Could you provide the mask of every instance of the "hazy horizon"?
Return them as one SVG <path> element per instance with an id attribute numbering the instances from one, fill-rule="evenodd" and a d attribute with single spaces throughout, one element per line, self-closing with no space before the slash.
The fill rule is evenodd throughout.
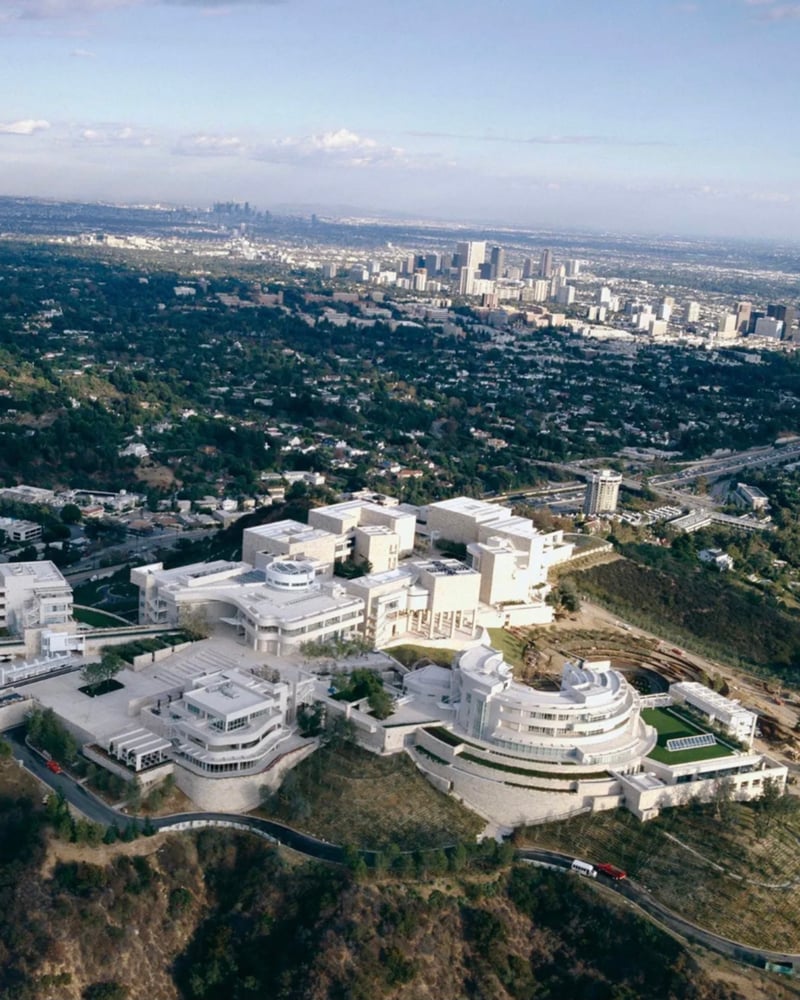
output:
<path id="1" fill-rule="evenodd" d="M 537 228 L 793 240 L 800 229 L 800 184 L 794 102 L 800 90 L 800 68 L 794 55 L 800 35 L 800 4 L 765 0 L 654 0 L 644 7 L 635 0 L 577 0 L 565 13 L 540 0 L 511 0 L 495 9 L 473 0 L 430 6 L 414 0 L 394 8 L 358 0 L 232 0 L 7 0 L 0 12 L 5 104 L 0 123 L 0 191 L 6 195 L 92 202 L 202 204 L 224 199 L 259 204 L 354 205 L 364 214 Z"/>

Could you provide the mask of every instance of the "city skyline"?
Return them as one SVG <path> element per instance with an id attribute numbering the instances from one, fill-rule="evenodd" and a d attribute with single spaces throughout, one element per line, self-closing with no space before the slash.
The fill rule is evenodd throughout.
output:
<path id="1" fill-rule="evenodd" d="M 212 3 L 192 0 L 10 0 L 0 13 L 5 104 L 0 121 L 0 193 L 18 196 L 198 204 L 229 198 L 268 208 L 291 205 L 494 224 L 788 239 L 798 231 L 800 197 L 792 107 L 800 76 L 793 51 L 800 28 L 800 4 L 761 0 L 656 1 L 644 9 L 633 0 L 618 0 L 604 7 L 578 0 L 567 17 L 544 4 L 514 0 L 495 12 L 474 0 L 431 8 L 412 0 L 397 10 L 354 0 L 334 6 L 315 0 Z"/>

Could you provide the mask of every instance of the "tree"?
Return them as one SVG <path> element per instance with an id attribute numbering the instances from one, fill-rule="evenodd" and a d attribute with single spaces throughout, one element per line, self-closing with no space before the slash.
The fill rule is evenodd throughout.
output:
<path id="1" fill-rule="evenodd" d="M 300 734 L 305 737 L 313 737 L 319 735 L 322 731 L 324 723 L 324 707 L 320 702 L 313 705 L 301 705 L 297 713 L 297 720 Z"/>
<path id="2" fill-rule="evenodd" d="M 109 681 L 125 666 L 125 662 L 120 655 L 111 648 L 105 648 L 102 652 L 100 661 L 87 664 L 81 672 L 82 679 L 93 689 L 97 689 Z"/>
<path id="3" fill-rule="evenodd" d="M 728 776 L 724 776 L 715 780 L 712 788 L 711 797 L 711 801 L 714 806 L 715 818 L 720 821 L 725 821 L 729 819 L 731 815 L 733 804 L 733 796 L 735 788 L 734 782 L 732 778 Z"/>
<path id="4" fill-rule="evenodd" d="M 388 718 L 392 713 L 394 709 L 394 703 L 392 697 L 383 687 L 374 689 L 368 696 L 368 703 L 371 711 L 375 718 L 382 720 Z"/>
<path id="5" fill-rule="evenodd" d="M 61 520 L 66 525 L 78 524 L 82 519 L 82 511 L 76 504 L 68 503 L 61 510 Z"/>
<path id="6" fill-rule="evenodd" d="M 208 638 L 211 631 L 205 610 L 200 607 L 184 607 L 180 609 L 179 623 L 181 628 L 188 634 L 191 639 L 196 641 Z"/>

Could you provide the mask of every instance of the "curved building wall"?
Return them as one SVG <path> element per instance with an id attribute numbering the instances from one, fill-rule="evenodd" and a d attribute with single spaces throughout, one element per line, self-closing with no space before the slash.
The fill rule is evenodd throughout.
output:
<path id="1" fill-rule="evenodd" d="M 453 682 L 456 730 L 467 737 L 530 759 L 547 762 L 612 764 L 619 768 L 639 759 L 653 747 L 656 734 L 640 719 L 638 695 L 608 662 L 567 664 L 564 669 L 561 688 L 558 692 L 540 691 L 514 681 L 511 669 L 498 652 L 487 647 L 475 647 L 464 652 L 459 659 Z"/>

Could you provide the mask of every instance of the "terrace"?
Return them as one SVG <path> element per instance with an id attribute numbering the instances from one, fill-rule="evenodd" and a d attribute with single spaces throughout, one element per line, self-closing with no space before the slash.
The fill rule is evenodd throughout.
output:
<path id="1" fill-rule="evenodd" d="M 657 743 L 648 756 L 659 762 L 669 765 L 683 764 L 729 756 L 737 753 L 737 748 L 724 742 L 717 736 L 712 745 L 688 747 L 680 750 L 669 750 L 668 741 L 675 739 L 683 739 L 711 733 L 711 729 L 707 729 L 671 708 L 650 708 L 642 710 L 642 717 L 645 722 L 656 729 L 658 734 Z"/>

